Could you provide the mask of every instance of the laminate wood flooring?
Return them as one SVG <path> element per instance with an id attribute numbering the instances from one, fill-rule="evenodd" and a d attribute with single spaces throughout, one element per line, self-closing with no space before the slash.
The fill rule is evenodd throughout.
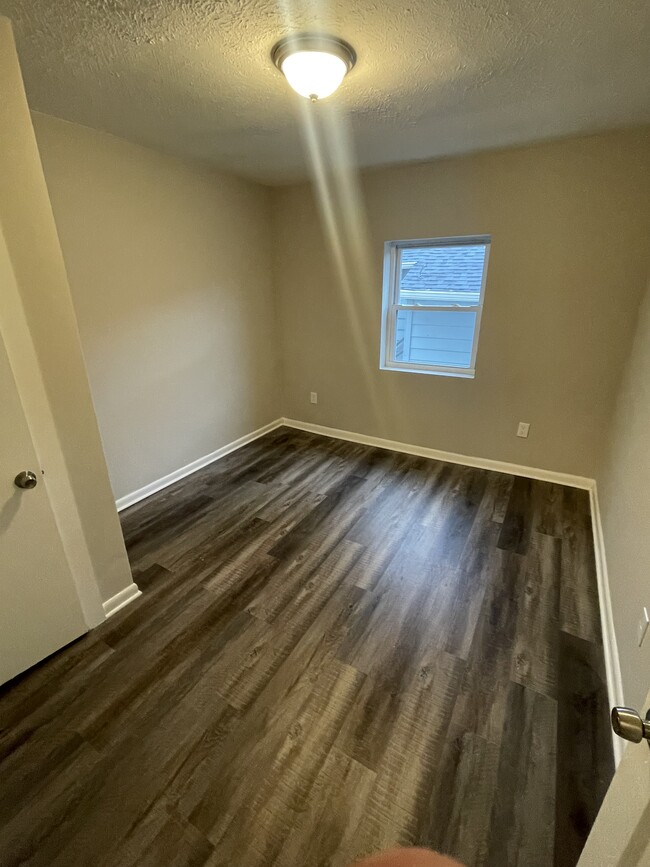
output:
<path id="1" fill-rule="evenodd" d="M 1 689 L 0 698 L 0 861 L 1 865 L 260 867 L 346 867 L 355 857 L 394 844 L 421 844 L 453 854 L 470 867 L 574 867 L 613 772 L 588 494 L 574 489 L 395 453 L 281 428 L 133 507 L 122 515 L 126 543 L 142 597 L 92 632 Z"/>

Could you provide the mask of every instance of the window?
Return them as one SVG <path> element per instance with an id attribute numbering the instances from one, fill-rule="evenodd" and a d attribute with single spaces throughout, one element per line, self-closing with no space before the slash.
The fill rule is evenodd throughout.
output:
<path id="1" fill-rule="evenodd" d="M 465 377 L 474 377 L 476 356 L 490 245 L 490 236 L 469 237 L 387 242 L 385 248 L 381 357 L 380 368 Z"/>

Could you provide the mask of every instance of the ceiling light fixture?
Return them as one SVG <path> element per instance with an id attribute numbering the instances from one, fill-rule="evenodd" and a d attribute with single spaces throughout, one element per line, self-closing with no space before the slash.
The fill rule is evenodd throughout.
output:
<path id="1" fill-rule="evenodd" d="M 314 102 L 330 95 L 339 87 L 345 76 L 353 67 L 356 61 L 356 53 L 348 43 L 333 36 L 302 34 L 289 36 L 279 41 L 272 50 L 271 57 L 275 65 L 285 76 L 291 87 L 298 93 Z"/>

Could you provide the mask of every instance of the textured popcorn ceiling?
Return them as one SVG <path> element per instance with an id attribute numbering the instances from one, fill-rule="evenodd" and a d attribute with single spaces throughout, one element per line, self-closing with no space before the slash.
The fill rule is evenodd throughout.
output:
<path id="1" fill-rule="evenodd" d="M 0 11 L 13 20 L 31 108 L 178 154 L 207 159 L 220 167 L 272 183 L 306 176 L 299 126 L 298 98 L 273 66 L 268 55 L 275 41 L 289 32 L 322 29 L 351 41 L 358 53 L 358 64 L 331 100 L 350 115 L 359 162 L 365 166 L 423 159 L 445 154 L 650 121 L 650 4 L 645 0 L 340 0 L 329 3 L 261 0 L 48 0 L 0 0 Z"/>

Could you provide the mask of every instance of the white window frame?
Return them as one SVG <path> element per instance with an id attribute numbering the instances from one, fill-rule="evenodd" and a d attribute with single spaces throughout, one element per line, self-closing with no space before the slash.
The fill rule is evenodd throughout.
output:
<path id="1" fill-rule="evenodd" d="M 467 378 L 474 378 L 475 374 L 478 343 L 484 300 L 491 240 L 489 235 L 466 236 L 386 241 L 384 247 L 384 261 L 380 368 L 386 370 L 401 371 Z M 424 306 L 399 305 L 400 272 L 399 274 L 400 252 L 411 248 L 426 247 L 470 246 L 480 244 L 486 247 L 480 291 L 479 304 L 472 306 L 446 305 Z M 476 312 L 476 319 L 470 363 L 470 367 L 454 367 L 399 361 L 395 359 L 395 334 L 397 315 L 400 310 L 412 311 L 441 310 L 456 312 Z"/>

